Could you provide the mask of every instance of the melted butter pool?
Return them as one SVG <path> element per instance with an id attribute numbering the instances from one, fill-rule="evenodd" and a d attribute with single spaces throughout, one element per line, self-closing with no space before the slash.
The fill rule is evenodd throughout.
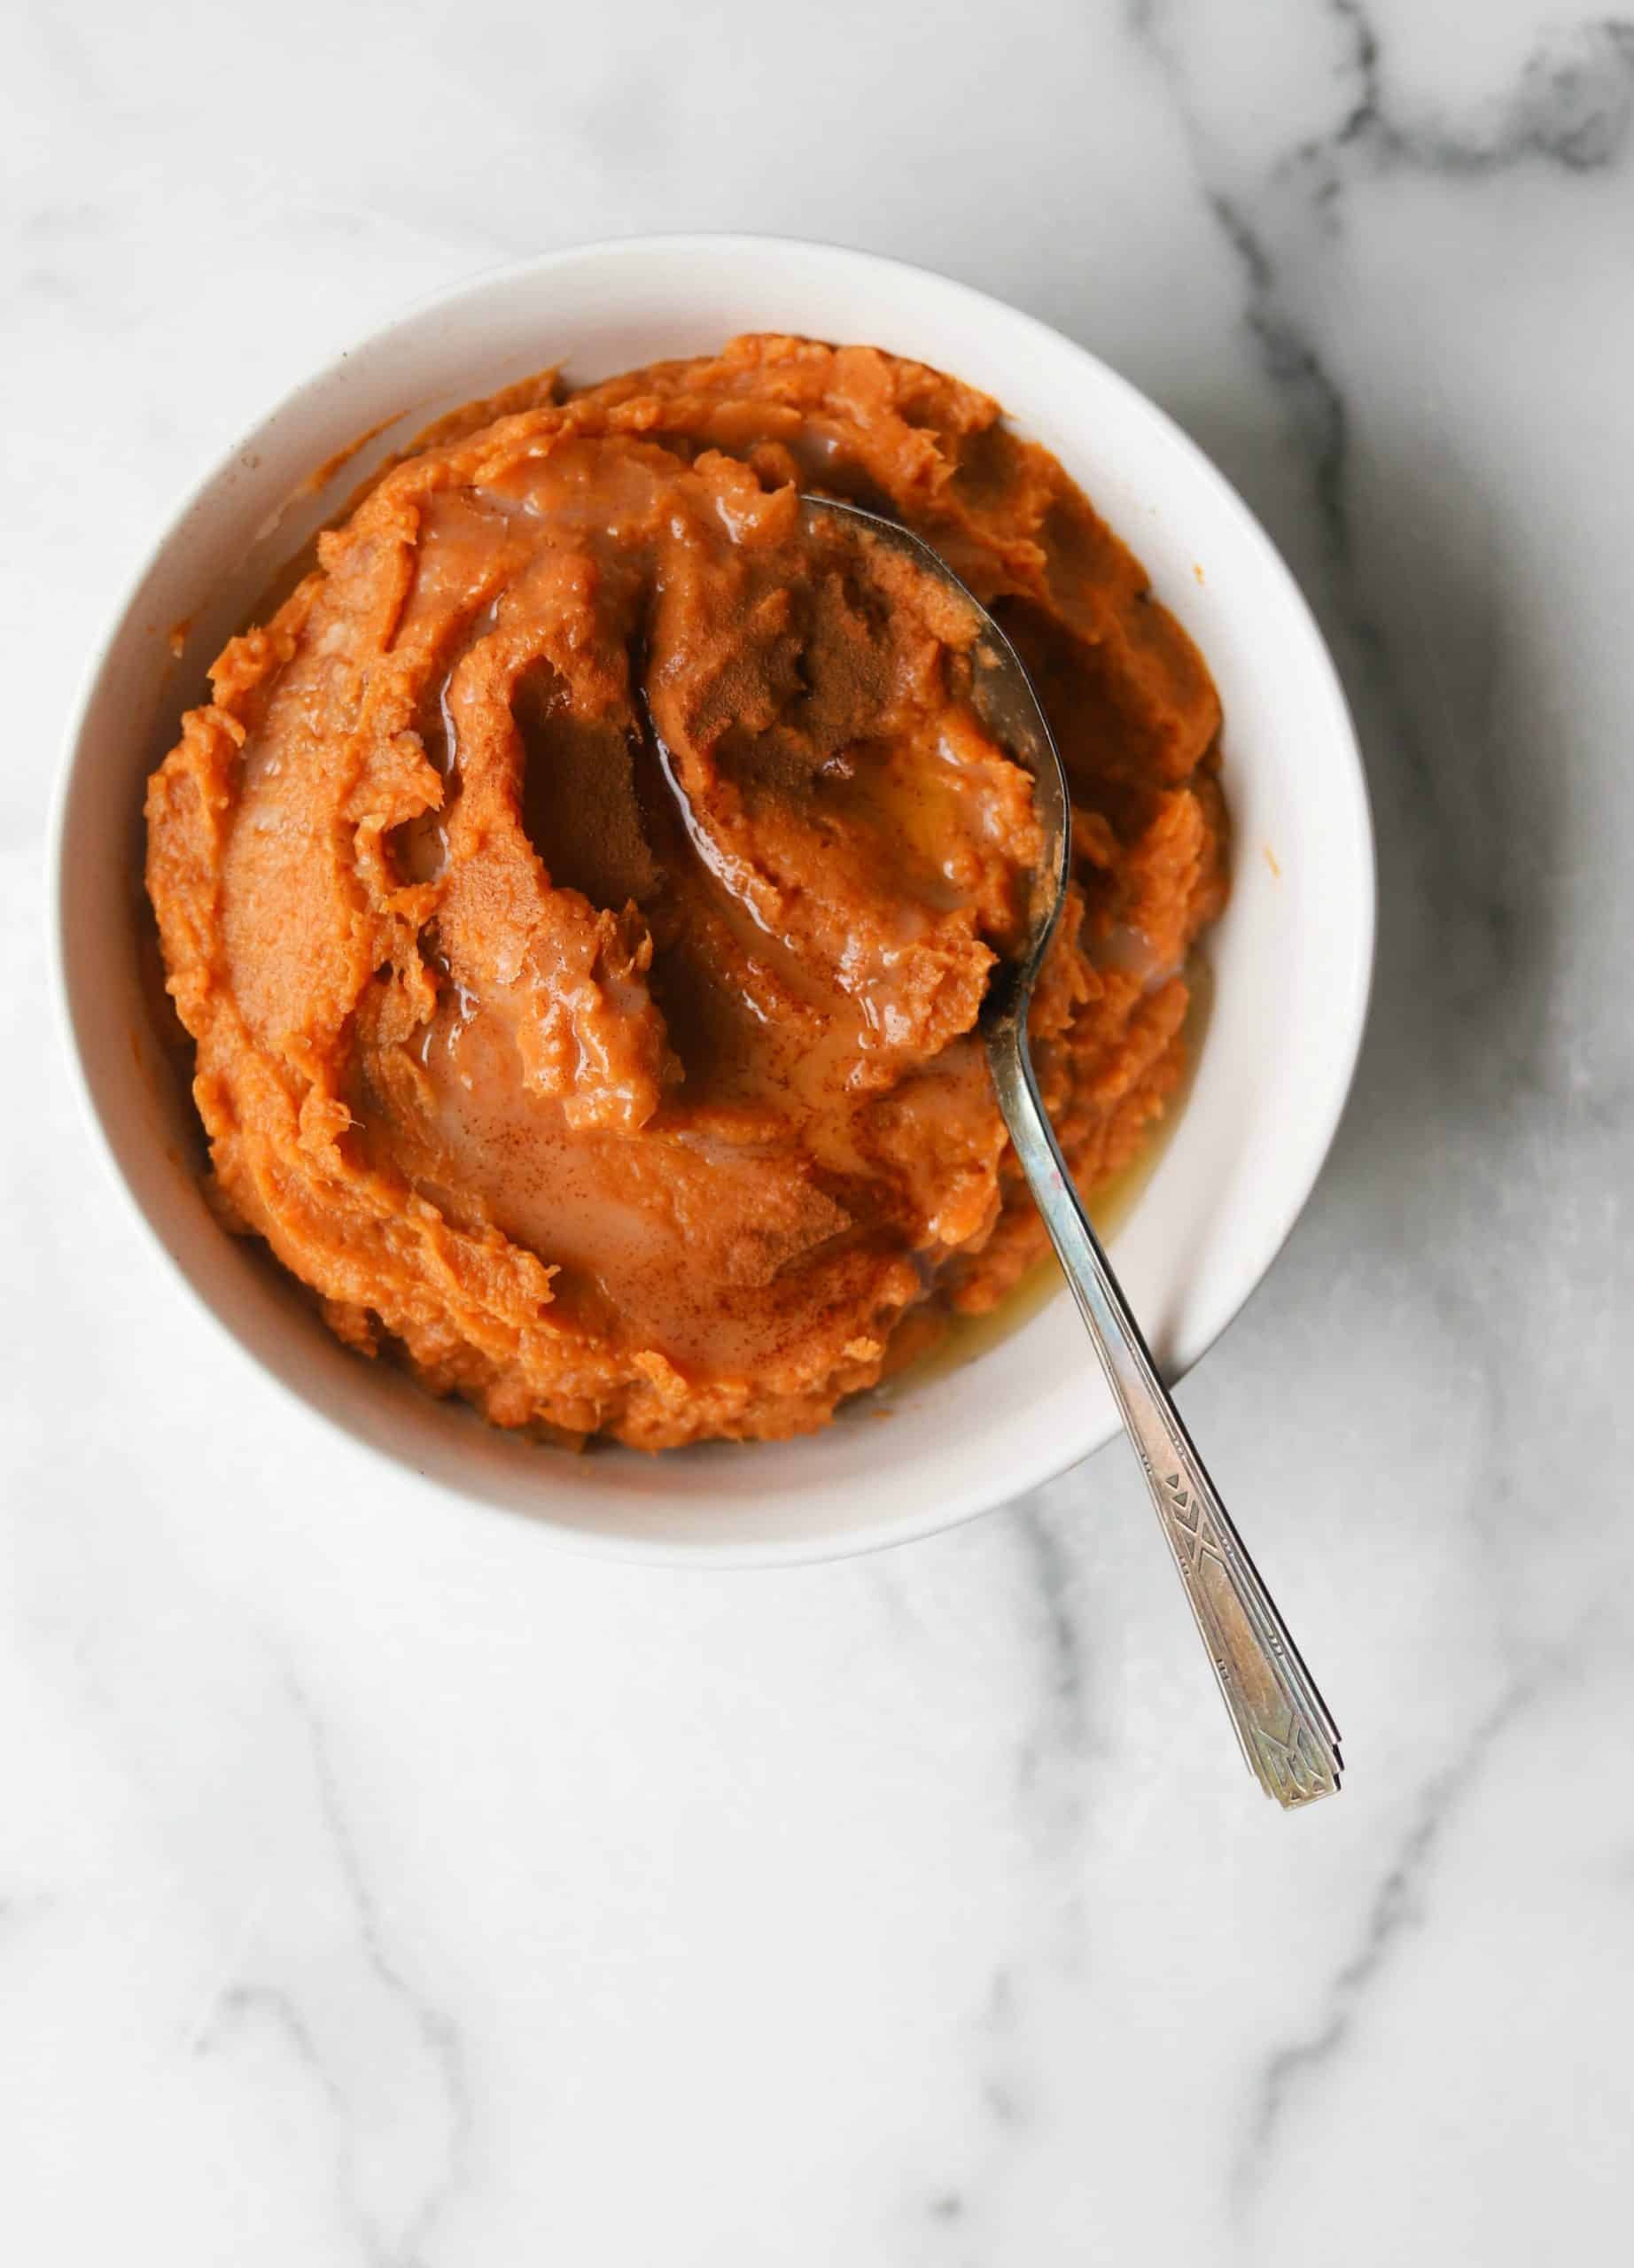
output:
<path id="1" fill-rule="evenodd" d="M 941 1339 L 876 1388 L 857 1397 L 846 1409 L 888 1410 L 906 1390 L 938 1379 L 965 1367 L 1034 1318 L 1065 1285 L 1060 1265 L 1052 1251 L 1031 1269 L 997 1306 L 984 1314 L 954 1317 Z M 1180 1082 L 1135 1158 L 1097 1187 L 1086 1202 L 1091 1219 L 1103 1244 L 1110 1245 L 1132 1215 L 1178 1130 L 1195 1077 L 1212 1006 L 1213 974 L 1206 960 L 1195 955 L 1186 970 L 1191 996 L 1183 1029 L 1187 1062 Z"/>

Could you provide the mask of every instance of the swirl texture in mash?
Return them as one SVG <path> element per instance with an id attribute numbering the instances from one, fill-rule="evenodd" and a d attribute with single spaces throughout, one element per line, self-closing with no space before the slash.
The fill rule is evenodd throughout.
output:
<path id="1" fill-rule="evenodd" d="M 992 959 L 1020 936 L 1038 839 L 1026 778 L 983 733 L 968 702 L 969 617 L 934 579 L 861 535 L 800 525 L 802 485 L 883 507 L 926 536 L 1006 625 L 1031 664 L 1072 774 L 1078 883 L 1034 1000 L 1033 1039 L 1045 1098 L 1085 1188 L 1126 1163 L 1180 1077 L 1187 948 L 1224 900 L 1217 699 L 1197 653 L 1054 458 L 1008 432 L 992 401 L 951 379 L 875 351 L 751 337 L 714 359 L 659 366 L 495 419 L 473 410 L 380 478 L 273 619 L 230 642 L 149 791 L 148 876 L 172 997 L 198 1051 L 195 1085 L 220 1208 L 317 1293 L 331 1327 L 364 1353 L 390 1348 L 434 1391 L 463 1394 L 498 1424 L 659 1448 L 711 1437 L 775 1437 L 815 1427 L 957 1310 L 991 1307 L 1044 1249 L 972 1035 Z"/>

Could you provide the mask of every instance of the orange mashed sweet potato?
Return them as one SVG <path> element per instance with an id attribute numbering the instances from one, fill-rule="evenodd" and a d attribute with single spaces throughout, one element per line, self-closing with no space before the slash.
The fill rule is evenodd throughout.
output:
<path id="1" fill-rule="evenodd" d="M 868 349 L 750 336 L 720 353 L 448 421 L 377 481 L 271 620 L 232 640 L 149 788 L 147 877 L 172 998 L 192 1041 L 216 1207 L 316 1293 L 330 1327 L 361 1353 L 391 1352 L 434 1393 L 463 1394 L 494 1422 L 576 1443 L 601 1435 L 653 1449 L 712 1437 L 776 1438 L 815 1428 L 957 1312 L 991 1309 L 1046 1249 L 973 1033 L 992 962 L 1020 938 L 1039 841 L 1026 777 L 983 732 L 969 700 L 970 619 L 932 576 L 836 521 L 802 524 L 803 487 L 885 509 L 928 539 L 1005 625 L 1034 673 L 1073 782 L 1076 884 L 1033 1002 L 1031 1037 L 1044 1099 L 1085 1192 L 1130 1161 L 1181 1077 L 1187 951 L 1226 895 L 1216 694 L 1202 662 L 1128 552 L 1050 455 L 1008 430 L 993 400 L 936 371 Z"/>

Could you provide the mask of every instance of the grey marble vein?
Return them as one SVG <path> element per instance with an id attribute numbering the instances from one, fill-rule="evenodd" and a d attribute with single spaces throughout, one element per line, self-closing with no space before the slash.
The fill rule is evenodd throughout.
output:
<path id="1" fill-rule="evenodd" d="M 1016 1758 L 1017 1790 L 1030 1833 L 1052 1868 L 1070 1867 L 1083 1841 L 1094 1792 L 1096 1759 L 1102 1742 L 1094 1708 L 1093 1672 L 1078 1558 L 1085 1526 L 1082 1511 L 1055 1512 L 1046 1491 L 1037 1491 L 1006 1509 L 1005 1526 L 1017 1555 L 1031 1629 L 1029 1649 L 1034 1698 Z"/>
<path id="2" fill-rule="evenodd" d="M 221 1992 L 188 2043 L 191 2054 L 206 2057 L 222 2050 L 242 2029 L 260 2023 L 268 2027 L 291 2054 L 308 2084 L 315 2087 L 325 2107 L 334 2163 L 334 2197 L 341 2222 L 355 2238 L 369 2268 L 394 2268 L 394 2260 L 402 2258 L 370 2223 L 359 2192 L 355 2141 L 349 2104 L 334 2078 L 312 2029 L 292 1995 L 268 1984 L 239 1983 Z"/>
<path id="3" fill-rule="evenodd" d="M 1334 561 L 1343 565 L 1350 558 L 1351 542 L 1346 487 L 1350 445 L 1350 416 L 1342 389 L 1326 366 L 1311 334 L 1284 297 L 1278 264 L 1237 200 L 1222 189 L 1210 186 L 1206 192 L 1209 207 L 1242 270 L 1246 289 L 1244 317 L 1264 369 L 1299 428 L 1309 460 L 1312 492 Z"/>
<path id="4" fill-rule="evenodd" d="M 1544 30 L 1517 82 L 1490 116 L 1461 120 L 1397 110 L 1388 95 L 1379 39 L 1361 0 L 1331 0 L 1331 12 L 1342 44 L 1341 66 L 1354 82 L 1354 97 L 1327 133 L 1306 137 L 1274 159 L 1260 188 L 1318 213 L 1334 204 L 1343 189 L 1346 168 L 1401 166 L 1432 173 L 1493 173 L 1534 158 L 1578 173 L 1610 167 L 1622 159 L 1634 120 L 1634 19 L 1612 19 Z M 1220 183 L 1210 150 L 1205 101 L 1187 83 L 1185 52 L 1163 0 L 1132 0 L 1128 18 L 1137 36 L 1156 61 L 1177 99 L 1198 158 L 1209 205 L 1244 273 L 1249 295 L 1246 316 L 1268 375 L 1294 408 L 1306 431 L 1316 498 L 1331 540 L 1342 557 L 1350 548 L 1345 490 L 1349 419 L 1343 392 L 1283 294 L 1278 261 L 1239 197 Z"/>
<path id="5" fill-rule="evenodd" d="M 1089 1728 L 1085 1663 L 1079 1624 L 1074 1610 L 1075 1568 L 1040 1493 L 1035 1492 L 1010 1507 L 1008 1518 L 1021 1549 L 1035 1609 L 1042 1625 L 1045 1717 L 1023 1759 L 1023 1780 L 1033 1779 L 1045 1755 L 1057 1747 L 1079 1752 Z"/>
<path id="6" fill-rule="evenodd" d="M 1367 1905 L 1357 1946 L 1332 1977 L 1321 1998 L 1319 2012 L 1304 2035 L 1276 2049 L 1265 2062 L 1256 2085 L 1249 2123 L 1233 2169 L 1232 2196 L 1239 2222 L 1249 2219 L 1267 2182 L 1288 2111 L 1342 2052 L 1366 2016 L 1369 1998 L 1404 1938 L 1424 1926 L 1428 1917 L 1425 1890 L 1439 1853 L 1487 1766 L 1494 1745 L 1540 1689 L 1539 1678 L 1511 1685 L 1420 1797 L 1408 1829 Z"/>
<path id="7" fill-rule="evenodd" d="M 337 2072 L 317 2024 L 295 1992 L 261 1975 L 239 1978 L 216 1989 L 199 2021 L 189 2028 L 188 2050 L 204 2057 L 220 2051 L 248 2024 L 266 2024 L 278 2037 L 323 2101 L 331 2126 L 337 2204 L 341 2218 L 371 2268 L 424 2268 L 429 2241 L 466 2173 L 472 2113 L 463 2044 L 456 2023 L 420 1993 L 386 1945 L 377 1906 L 348 1822 L 325 1729 L 306 1687 L 280 1656 L 280 1680 L 305 1739 L 323 1828 L 341 1881 L 364 1961 L 378 1990 L 403 2010 L 416 2035 L 433 2085 L 443 2100 L 443 2146 L 436 2159 L 414 2170 L 411 2204 L 401 2220 L 388 2221 L 367 2194 L 361 2168 L 357 2125 L 360 2107 Z"/>
<path id="8" fill-rule="evenodd" d="M 1353 532 L 1350 497 L 1353 416 L 1345 385 L 1326 361 L 1297 300 L 1297 288 L 1232 197 L 1212 189 L 1209 203 L 1244 273 L 1246 324 L 1301 445 L 1327 552 L 1327 596 L 1366 695 L 1393 755 L 1411 777 L 1417 819 L 1424 824 L 1442 926 L 1461 933 L 1439 981 L 1450 986 L 1449 1014 L 1460 1019 L 1489 998 L 1513 1020 L 1538 1005 L 1528 985 L 1523 931 L 1529 911 L 1515 869 L 1518 843 L 1535 845 L 1542 812 L 1523 829 L 1515 826 L 1510 796 L 1538 790 L 1529 750 L 1512 788 L 1487 726 L 1498 629 L 1487 593 L 1467 572 L 1446 572 L 1433 551 L 1434 536 L 1398 524 L 1396 541 L 1417 553 L 1413 563 L 1457 628 L 1429 659 L 1428 691 L 1409 692 L 1399 641 L 1381 608 L 1380 578 L 1398 571 L 1400 563 L 1359 557 Z M 1444 682 L 1449 669 L 1458 672 L 1456 688 Z"/>
<path id="9" fill-rule="evenodd" d="M 1530 743 L 1513 744 L 1491 705 L 1503 633 L 1477 543 L 1459 547 L 1457 517 L 1479 521 L 1479 499 L 1459 499 L 1455 517 L 1404 510 L 1392 522 L 1389 555 L 1358 545 L 1352 494 L 1356 416 L 1349 385 L 1323 349 L 1311 305 L 1313 226 L 1335 226 L 1332 207 L 1347 172 L 1381 160 L 1433 171 L 1482 154 L 1489 168 L 1582 147 L 1583 136 L 1567 122 L 1587 113 L 1609 123 L 1591 139 L 1607 164 L 1622 151 L 1634 75 L 1634 26 L 1595 25 L 1565 41 L 1544 40 L 1494 124 L 1407 128 L 1386 105 L 1379 42 L 1357 0 L 1336 0 L 1332 12 L 1358 92 L 1328 133 L 1249 168 L 1225 162 L 1163 10 L 1141 6 L 1133 20 L 1170 86 L 1191 142 L 1203 197 L 1242 275 L 1243 321 L 1302 455 L 1324 548 L 1326 589 L 1316 595 L 1339 640 L 1375 776 L 1388 754 L 1412 803 L 1412 838 L 1393 842 L 1391 812 L 1380 812 L 1387 888 L 1398 858 L 1415 869 L 1404 883 L 1436 922 L 1436 964 L 1416 971 L 1405 1021 L 1434 1018 L 1441 1062 L 1513 1098 L 1534 1077 L 1551 979 L 1550 910 L 1542 899 L 1552 795 Z M 1425 594 L 1432 615 L 1390 619 L 1404 570 Z M 1488 1026 L 1492 1044 L 1480 1050 L 1465 1044 L 1474 1019 Z"/>
<path id="10" fill-rule="evenodd" d="M 1581 174 L 1615 165 L 1625 150 L 1634 116 L 1634 18 L 1608 17 L 1539 27 L 1534 48 L 1503 98 L 1462 118 L 1429 105 L 1409 105 L 1392 96 L 1385 47 L 1363 0 L 1327 0 L 1351 90 L 1345 108 L 1328 132 L 1302 140 L 1281 161 L 1284 170 L 1310 167 L 1315 193 L 1330 199 L 1340 187 L 1339 161 L 1346 152 L 1359 152 L 1372 166 L 1401 165 L 1455 175 L 1482 175 L 1533 159 Z M 1172 78 L 1184 66 L 1186 43 L 1171 0 L 1131 0 L 1126 19 Z"/>
<path id="11" fill-rule="evenodd" d="M 1333 12 L 1349 40 L 1358 93 L 1331 139 L 1332 149 L 1359 148 L 1376 164 L 1400 163 L 1456 175 L 1485 175 L 1532 158 L 1576 172 L 1590 172 L 1615 163 L 1625 147 L 1634 111 L 1634 20 L 1613 18 L 1544 28 L 1515 84 L 1490 112 L 1463 121 L 1430 112 L 1410 113 L 1395 106 L 1388 92 L 1381 47 L 1367 11 L 1358 0 L 1333 0 Z M 1322 164 L 1327 153 L 1327 137 L 1301 145 L 1296 161 Z"/>
<path id="12" fill-rule="evenodd" d="M 472 2111 L 460 2033 L 454 2021 L 418 1992 L 385 1946 L 377 1903 L 348 1823 L 324 1728 L 304 1685 L 285 1663 L 284 1678 L 289 1697 L 305 1727 L 323 1818 L 352 1904 L 364 1954 L 378 1984 L 411 2017 L 444 2095 L 447 2113 L 446 2148 L 442 2163 L 424 2175 L 417 2202 L 389 2254 L 394 2268 L 421 2268 L 427 2241 L 464 2176 L 471 2131 Z"/>

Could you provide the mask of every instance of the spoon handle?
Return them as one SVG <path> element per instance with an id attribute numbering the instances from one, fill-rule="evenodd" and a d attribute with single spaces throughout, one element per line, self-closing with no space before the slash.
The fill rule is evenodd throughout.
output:
<path id="1" fill-rule="evenodd" d="M 1340 1762 L 1336 1728 L 1233 1526 L 1163 1382 L 1071 1181 L 1038 1093 L 1023 1026 L 1008 1020 L 992 1035 L 988 1051 L 998 1098 L 1020 1161 L 1143 1468 L 1152 1499 L 1249 1764 L 1266 1792 L 1289 1808 L 1337 1790 Z"/>

